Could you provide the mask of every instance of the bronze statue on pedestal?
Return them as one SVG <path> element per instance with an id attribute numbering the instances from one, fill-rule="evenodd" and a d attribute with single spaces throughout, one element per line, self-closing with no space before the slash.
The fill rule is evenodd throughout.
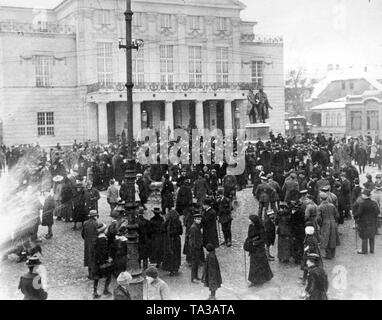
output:
<path id="1" fill-rule="evenodd" d="M 261 123 L 259 122 L 265 123 L 266 121 L 265 120 L 269 118 L 269 108 L 272 109 L 272 108 L 269 103 L 266 93 L 264 92 L 262 88 L 260 88 L 258 93 L 254 94 L 253 90 L 249 88 L 249 92 L 247 98 L 251 105 L 251 108 L 249 112 L 250 123 Z"/>

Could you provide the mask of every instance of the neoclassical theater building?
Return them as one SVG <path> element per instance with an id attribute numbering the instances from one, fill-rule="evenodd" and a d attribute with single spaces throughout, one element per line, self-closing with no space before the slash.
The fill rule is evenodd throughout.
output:
<path id="1" fill-rule="evenodd" d="M 126 88 L 126 65 L 125 52 L 118 47 L 125 42 L 125 0 L 64 0 L 56 7 L 51 9 L 0 7 L 0 135 L 3 143 L 9 145 L 39 142 L 41 146 L 50 146 L 59 142 L 63 145 L 78 141 L 90 140 L 102 143 L 113 142 L 127 128 Z M 247 114 L 248 104 L 247 97 L 248 89 L 263 87 L 273 108 L 270 112 L 269 127 L 276 133 L 284 133 L 284 112 L 283 41 L 281 37 L 256 34 L 256 23 L 240 20 L 240 13 L 246 7 L 238 0 L 133 0 L 133 38 L 144 40 L 144 46 L 140 51 L 133 50 L 133 130 L 135 135 L 143 128 L 158 129 L 160 121 L 167 121 L 169 129 L 194 127 L 211 129 L 244 128 L 249 121 Z"/>

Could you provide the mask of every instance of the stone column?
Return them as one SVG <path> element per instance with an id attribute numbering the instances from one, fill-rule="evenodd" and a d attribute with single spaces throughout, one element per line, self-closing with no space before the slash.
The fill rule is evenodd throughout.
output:
<path id="1" fill-rule="evenodd" d="M 224 103 L 224 128 L 227 129 L 232 129 L 232 101 L 230 100 L 225 100 Z"/>
<path id="2" fill-rule="evenodd" d="M 196 101 L 195 106 L 195 122 L 197 129 L 203 129 L 204 127 L 204 120 L 203 105 L 203 101 Z"/>
<path id="3" fill-rule="evenodd" d="M 167 123 L 171 131 L 171 133 L 170 137 L 172 137 L 174 132 L 174 122 L 173 105 L 173 101 L 165 101 L 165 120 Z"/>
<path id="4" fill-rule="evenodd" d="M 107 114 L 107 103 L 101 102 L 99 102 L 98 105 L 98 142 L 102 144 L 104 144 L 108 143 L 108 133 Z"/>
<path id="5" fill-rule="evenodd" d="M 141 129 L 141 120 L 142 122 L 141 115 L 141 101 L 134 101 L 133 104 L 133 134 L 134 138 L 136 138 Z"/>

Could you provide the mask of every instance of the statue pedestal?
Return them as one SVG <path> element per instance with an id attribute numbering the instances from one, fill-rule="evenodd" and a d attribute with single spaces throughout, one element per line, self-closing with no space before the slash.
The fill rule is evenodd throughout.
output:
<path id="1" fill-rule="evenodd" d="M 267 123 L 252 123 L 254 124 L 249 124 L 245 126 L 246 134 L 246 141 L 249 142 L 256 142 L 261 139 L 261 141 L 265 141 L 269 140 L 270 125 Z"/>

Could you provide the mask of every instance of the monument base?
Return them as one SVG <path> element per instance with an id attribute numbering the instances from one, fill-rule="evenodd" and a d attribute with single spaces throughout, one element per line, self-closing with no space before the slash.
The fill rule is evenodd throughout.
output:
<path id="1" fill-rule="evenodd" d="M 245 126 L 246 134 L 246 141 L 249 142 L 256 142 L 260 140 L 261 138 L 261 141 L 265 141 L 269 140 L 270 125 L 267 123 L 252 123 L 254 124 L 249 124 Z"/>

